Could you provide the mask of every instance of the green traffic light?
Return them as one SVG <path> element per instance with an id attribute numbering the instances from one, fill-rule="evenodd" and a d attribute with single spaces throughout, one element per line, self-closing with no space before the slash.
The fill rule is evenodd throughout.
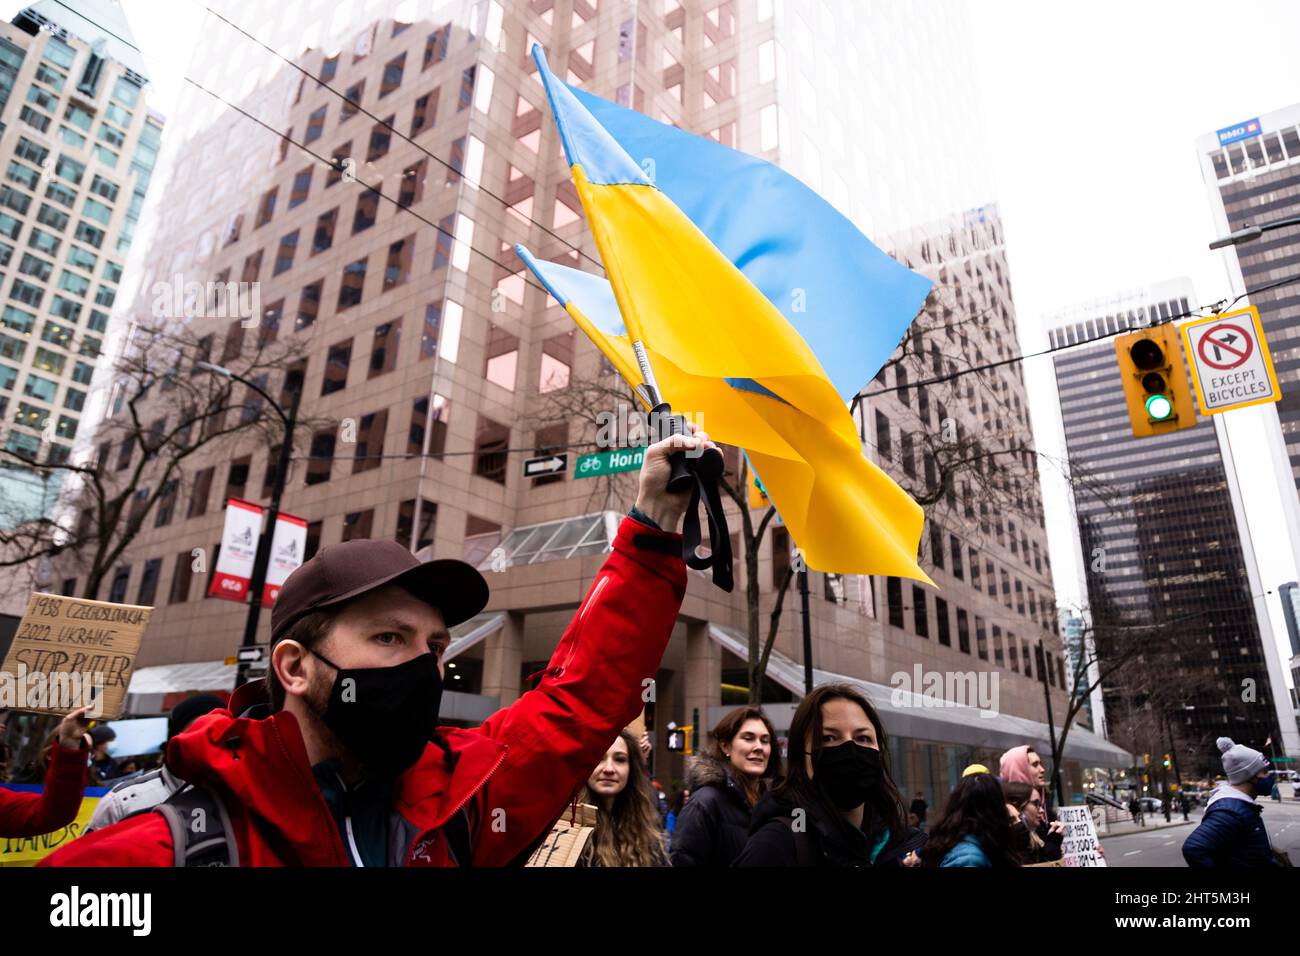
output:
<path id="1" fill-rule="evenodd" d="M 1170 417 L 1173 412 L 1173 407 L 1169 398 L 1161 394 L 1149 396 L 1146 400 L 1145 405 L 1148 414 L 1153 420 L 1161 421 Z"/>

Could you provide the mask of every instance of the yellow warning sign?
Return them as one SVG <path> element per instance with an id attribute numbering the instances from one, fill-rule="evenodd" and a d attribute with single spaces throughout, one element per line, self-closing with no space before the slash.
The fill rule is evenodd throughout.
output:
<path id="1" fill-rule="evenodd" d="M 1280 401 L 1281 392 L 1257 309 L 1253 306 L 1243 310 L 1189 321 L 1180 327 L 1186 357 L 1192 370 L 1193 382 L 1202 414 L 1209 415 L 1247 406 Z"/>

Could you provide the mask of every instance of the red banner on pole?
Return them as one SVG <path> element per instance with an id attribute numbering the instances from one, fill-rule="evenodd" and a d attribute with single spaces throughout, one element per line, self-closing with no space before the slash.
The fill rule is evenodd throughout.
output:
<path id="1" fill-rule="evenodd" d="M 258 505 L 232 498 L 227 501 L 225 521 L 221 546 L 208 594 L 212 597 L 241 602 L 246 600 L 255 561 L 262 520 L 263 509 Z"/>
<path id="2" fill-rule="evenodd" d="M 305 551 L 307 532 L 307 520 L 291 515 L 280 513 L 277 518 L 271 545 L 271 549 L 262 601 L 263 607 L 272 607 L 284 582 L 293 571 L 301 565 Z"/>

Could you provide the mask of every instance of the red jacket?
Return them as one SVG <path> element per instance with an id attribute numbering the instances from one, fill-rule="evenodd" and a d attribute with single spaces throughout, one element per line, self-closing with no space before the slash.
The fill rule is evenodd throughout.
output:
<path id="1" fill-rule="evenodd" d="M 473 730 L 442 728 L 440 732 L 456 762 L 449 772 L 442 749 L 430 742 L 419 762 L 398 779 L 395 806 L 406 834 L 405 864 L 411 866 L 453 865 L 441 827 L 462 807 L 468 808 L 473 866 L 499 866 L 511 862 L 538 839 L 563 810 L 578 785 L 587 778 L 615 736 L 642 709 L 644 681 L 654 677 L 685 593 L 686 576 L 679 535 L 658 532 L 627 517 L 621 524 L 610 555 L 556 649 L 538 686 Z M 240 718 L 220 709 L 200 719 L 168 745 L 167 765 L 184 780 L 210 787 L 226 800 L 242 865 L 348 866 L 351 862 L 331 812 L 315 781 L 296 719 L 284 709 L 265 719 Z M 144 813 L 79 838 L 42 860 L 41 866 L 171 866 L 174 857 L 168 825 L 159 813 Z M 230 710 L 241 710 L 238 692 Z"/>
<path id="2" fill-rule="evenodd" d="M 45 778 L 43 794 L 21 793 L 0 788 L 0 837 L 30 837 L 55 831 L 65 827 L 76 818 L 81 806 L 86 778 L 88 749 L 68 750 L 56 742 L 52 748 L 52 754 Z"/>

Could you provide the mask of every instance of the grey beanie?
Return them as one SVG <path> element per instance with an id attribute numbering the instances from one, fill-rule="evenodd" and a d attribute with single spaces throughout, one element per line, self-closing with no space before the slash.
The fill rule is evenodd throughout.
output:
<path id="1" fill-rule="evenodd" d="M 1268 760 L 1262 753 L 1240 744 L 1236 744 L 1227 736 L 1218 738 L 1217 745 L 1222 754 L 1222 764 L 1230 784 L 1241 783 L 1251 779 L 1268 767 Z"/>

